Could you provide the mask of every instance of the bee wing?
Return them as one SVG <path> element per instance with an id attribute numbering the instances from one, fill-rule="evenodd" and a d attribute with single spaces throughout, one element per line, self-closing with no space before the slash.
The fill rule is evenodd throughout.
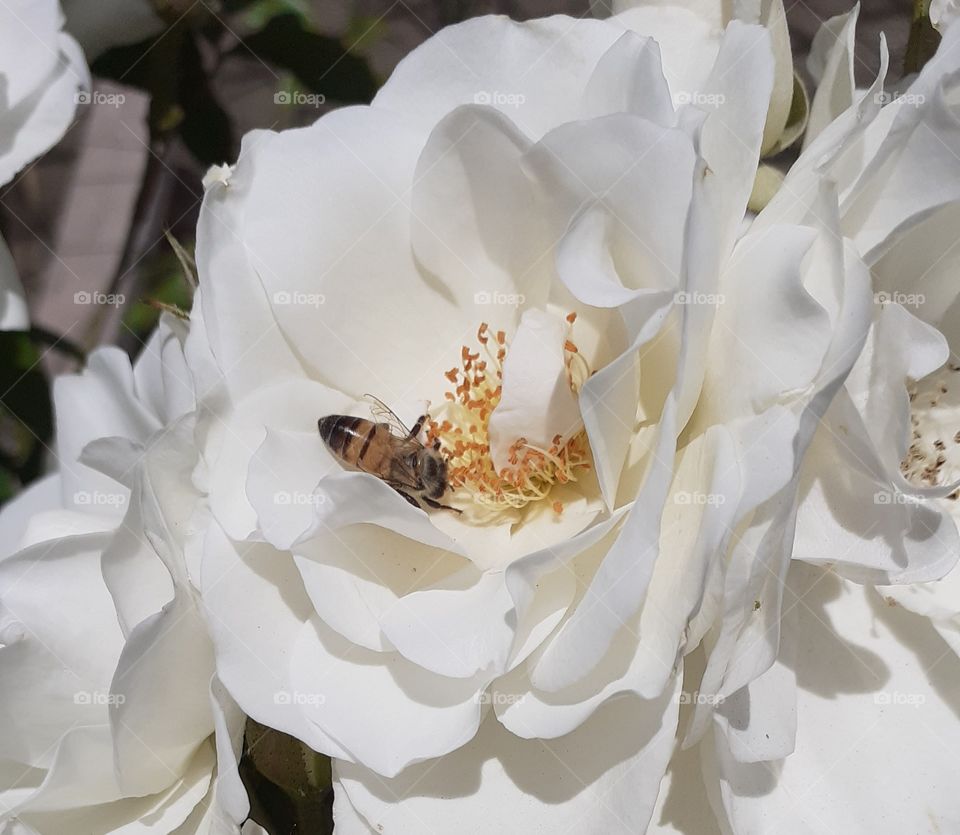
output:
<path id="1" fill-rule="evenodd" d="M 410 430 L 389 407 L 378 398 L 370 394 L 366 394 L 363 396 L 371 402 L 371 414 L 380 422 L 386 423 L 397 434 L 405 438 L 410 436 Z"/>

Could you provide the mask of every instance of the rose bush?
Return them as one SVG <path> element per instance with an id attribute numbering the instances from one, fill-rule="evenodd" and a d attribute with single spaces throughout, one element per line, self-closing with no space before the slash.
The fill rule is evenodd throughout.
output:
<path id="1" fill-rule="evenodd" d="M 57 0 L 12 0 L 0 6 L 0 187 L 8 184 L 23 167 L 45 152 L 61 138 L 72 120 L 78 92 L 89 87 L 89 75 L 80 49 L 75 40 L 62 30 L 63 20 Z M 24 329 L 27 325 L 27 312 L 15 266 L 5 243 L 0 237 L 0 330 Z"/>
<path id="2" fill-rule="evenodd" d="M 703 695 L 686 733 L 693 742 L 726 720 L 715 706 L 777 675 L 783 595 L 799 515 L 817 480 L 836 473 L 836 460 L 815 452 L 824 414 L 849 400 L 847 376 L 879 324 L 869 268 L 880 249 L 872 216 L 850 214 L 844 182 L 822 172 L 842 126 L 825 132 L 765 214 L 739 235 L 771 109 L 776 73 L 769 32 L 734 20 L 719 34 L 716 54 L 681 86 L 662 70 L 658 42 L 635 32 L 626 16 L 597 21 L 552 18 L 523 24 L 485 17 L 443 30 L 404 60 L 371 105 L 332 112 L 307 129 L 248 134 L 238 162 L 208 175 L 196 249 L 202 290 L 192 315 L 206 348 L 191 363 L 203 386 L 196 437 L 202 460 L 193 480 L 210 511 L 195 571 L 214 640 L 219 677 L 245 713 L 335 758 L 339 831 L 641 831 L 648 825 L 674 746 L 686 654 L 706 641 Z M 366 393 L 377 395 L 410 424 L 430 401 L 427 437 L 448 456 L 453 490 L 442 499 L 461 512 L 419 510 L 373 475 L 344 471 L 325 449 L 315 426 L 324 414 L 372 415 Z M 911 583 L 938 579 L 956 562 L 956 532 L 941 507 L 929 502 L 894 515 L 873 503 L 870 518 L 908 533 L 906 548 L 886 539 L 832 558 L 838 571 L 859 582 Z M 884 434 L 871 484 L 903 493 L 895 430 L 873 415 Z M 763 753 L 773 760 L 791 740 L 786 719 Z M 904 369 L 926 368 L 938 354 L 936 345 Z M 664 65 L 687 59 L 669 50 Z"/>
<path id="3" fill-rule="evenodd" d="M 78 832 L 236 833 L 247 814 L 247 798 L 235 770 L 245 719 L 214 676 L 212 648 L 196 604 L 184 554 L 194 496 L 185 489 L 195 456 L 189 443 L 193 388 L 183 357 L 183 327 L 174 320 L 162 323 L 134 368 L 118 348 L 94 351 L 83 374 L 59 378 L 54 389 L 58 421 L 57 470 L 25 491 L 0 514 L 0 710 L 9 718 L 0 753 L 0 832 L 74 835 Z"/>

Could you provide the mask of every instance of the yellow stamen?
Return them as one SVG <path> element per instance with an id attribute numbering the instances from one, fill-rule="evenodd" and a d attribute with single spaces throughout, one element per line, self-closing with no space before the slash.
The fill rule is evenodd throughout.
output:
<path id="1" fill-rule="evenodd" d="M 559 435 L 555 436 L 549 449 L 541 449 L 519 437 L 508 450 L 509 465 L 497 472 L 490 457 L 489 434 L 489 418 L 499 403 L 502 392 L 503 361 L 506 355 L 506 334 L 498 330 L 491 341 L 488 323 L 482 323 L 477 333 L 480 350 L 472 353 L 467 346 L 462 346 L 460 367 L 452 369 L 444 375 L 454 386 L 454 391 L 445 393 L 446 403 L 442 420 L 430 418 L 427 425 L 428 444 L 438 439 L 448 462 L 448 479 L 454 491 L 465 490 L 476 503 L 497 508 L 520 508 L 547 495 L 554 484 L 565 484 L 577 480 L 577 472 L 589 468 L 589 447 L 585 432 L 581 431 L 566 441 Z M 589 368 L 573 342 L 567 340 L 565 347 L 568 377 L 572 390 L 577 391 L 589 374 Z M 561 502 L 554 502 L 553 509 L 559 514 L 563 509 Z"/>

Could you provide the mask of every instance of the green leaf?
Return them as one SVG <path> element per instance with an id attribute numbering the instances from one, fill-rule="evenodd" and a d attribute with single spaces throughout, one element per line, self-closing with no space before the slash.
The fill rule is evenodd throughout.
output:
<path id="1" fill-rule="evenodd" d="M 41 355 L 26 333 L 0 332 L 0 410 L 0 466 L 4 470 L 3 484 L 0 490 L 0 500 L 7 498 L 20 486 L 25 486 L 43 474 L 45 461 L 53 433 L 54 424 L 49 382 L 40 364 Z"/>
<path id="2" fill-rule="evenodd" d="M 192 304 L 192 290 L 189 284 L 189 279 L 184 275 L 180 257 L 192 258 L 187 250 L 180 246 L 181 253 L 164 251 L 149 258 L 146 268 L 149 277 L 145 297 L 127 308 L 124 315 L 124 324 L 141 342 L 145 342 L 156 325 L 160 314 L 160 310 L 167 306 L 188 311 Z"/>
<path id="3" fill-rule="evenodd" d="M 293 73 L 304 87 L 312 92 L 324 95 L 326 99 L 345 103 L 370 101 L 378 89 L 378 83 L 364 58 L 352 52 L 340 39 L 321 34 L 305 25 L 303 19 L 295 14 L 284 14 L 272 18 L 261 30 L 247 37 L 233 50 L 237 54 L 244 54 L 249 50 L 262 60 Z"/>
<path id="4" fill-rule="evenodd" d="M 258 30 L 267 25 L 272 18 L 286 14 L 295 14 L 302 20 L 305 25 L 309 25 L 312 19 L 312 11 L 307 0 L 234 0 L 227 5 L 228 11 L 238 12 L 244 25 L 252 30 Z"/>
<path id="5" fill-rule="evenodd" d="M 133 45 L 111 49 L 94 62 L 91 70 L 95 75 L 140 88 L 150 95 L 149 125 L 152 140 L 161 139 L 178 132 L 187 147 L 200 163 L 206 166 L 231 160 L 236 157 L 236 143 L 229 117 L 214 95 L 202 62 L 194 31 L 183 22 L 170 28 L 163 36 Z"/>
<path id="6" fill-rule="evenodd" d="M 248 718 L 245 732 L 244 747 L 239 770 L 251 803 L 250 817 L 272 835 L 331 835 L 333 831 L 332 805 L 333 797 L 330 759 L 313 751 L 294 737 L 260 724 Z"/>
<path id="7" fill-rule="evenodd" d="M 932 25 L 929 15 L 929 0 L 914 0 L 913 7 L 913 14 L 909 37 L 904 57 L 904 74 L 918 73 L 935 53 L 941 40 L 941 36 Z"/>
<path id="8" fill-rule="evenodd" d="M 213 94 L 194 37 L 183 39 L 179 53 L 177 102 L 183 113 L 183 119 L 179 126 L 179 134 L 187 147 L 200 163 L 206 166 L 231 161 L 236 157 L 236 144 L 230 119 Z"/>

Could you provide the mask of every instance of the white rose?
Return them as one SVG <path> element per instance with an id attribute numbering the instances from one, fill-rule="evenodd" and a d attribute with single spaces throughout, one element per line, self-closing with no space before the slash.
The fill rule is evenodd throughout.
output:
<path id="1" fill-rule="evenodd" d="M 184 551 L 193 499 L 189 491 L 189 475 L 195 460 L 189 440 L 193 395 L 177 322 L 164 322 L 132 369 L 124 353 L 111 347 L 94 351 L 83 374 L 60 378 L 55 385 L 58 471 L 32 486 L 0 513 L 0 661 L 0 711 L 9 719 L 0 745 L 5 777 L 0 788 L 0 828 L 56 835 L 80 832 L 238 832 L 249 808 L 236 769 L 245 718 L 214 676 L 212 648 L 189 581 Z"/>
<path id="2" fill-rule="evenodd" d="M 883 48 L 880 77 L 816 137 L 788 174 L 780 192 L 750 229 L 753 235 L 799 219 L 803 204 L 828 181 L 840 192 L 839 227 L 872 271 L 875 303 L 864 351 L 825 415 L 804 462 L 792 566 L 781 565 L 768 576 L 768 590 L 783 595 L 773 622 L 763 617 L 771 598 L 730 572 L 723 594 L 724 619 L 705 643 L 711 649 L 702 679 L 688 681 L 705 699 L 694 704 L 686 744 L 701 740 L 696 750 L 676 756 L 658 816 L 665 832 L 678 822 L 677 797 L 690 797 L 690 762 L 698 758 L 720 831 L 803 833 L 813 831 L 950 831 L 960 817 L 960 805 L 951 776 L 960 735 L 955 695 L 960 689 L 960 605 L 956 490 L 960 483 L 960 385 L 957 380 L 960 255 L 955 244 L 960 212 L 960 112 L 957 107 L 960 30 L 949 29 L 936 56 L 897 98 L 883 94 L 887 55 Z M 853 16 L 839 28 L 830 20 L 818 40 L 839 34 L 825 56 L 826 66 L 839 66 L 851 56 Z M 708 821 L 712 810 L 701 804 L 682 813 Z M 901 803 L 877 804 L 876 798 L 894 790 Z"/>
<path id="3" fill-rule="evenodd" d="M 245 713 L 335 758 L 340 831 L 520 831 L 578 824 L 581 832 L 636 832 L 646 827 L 675 741 L 684 655 L 717 623 L 739 627 L 744 593 L 761 594 L 760 641 L 737 630 L 720 649 L 717 687 L 739 689 L 777 659 L 777 641 L 762 634 L 780 619 L 779 582 L 789 566 L 804 452 L 863 346 L 874 312 L 869 272 L 840 229 L 837 191 L 825 182 L 797 202 L 796 218 L 737 235 L 754 178 L 774 81 L 774 60 L 766 30 L 734 21 L 726 29 L 698 99 L 675 109 L 654 42 L 611 21 L 577 21 L 561 17 L 521 24 L 486 17 L 444 30 L 405 59 L 371 106 L 335 111 L 303 130 L 248 134 L 237 164 L 208 178 L 196 249 L 203 297 L 192 313 L 210 349 L 193 355 L 205 395 L 197 436 L 204 465 L 194 478 L 211 508 L 199 575 L 222 681 Z M 366 473 L 345 472 L 317 436 L 317 419 L 335 413 L 371 418 L 367 391 L 383 399 L 410 425 L 431 400 L 431 437 L 440 438 L 455 488 L 441 499 L 462 512 L 415 508 L 385 482 Z M 904 577 L 933 579 L 950 567 L 943 552 L 922 548 L 903 565 Z M 496 475 L 512 452 L 523 457 L 512 479 Z M 556 448 L 531 454 L 531 442 Z"/>
<path id="4" fill-rule="evenodd" d="M 0 6 L 0 187 L 9 183 L 22 168 L 45 152 L 61 138 L 73 119 L 78 93 L 89 88 L 89 76 L 81 51 L 72 37 L 62 31 L 63 20 L 57 0 L 5 0 Z M 4 242 L 0 238 L 0 330 L 26 329 L 28 323 L 26 307 L 14 263 Z"/>

